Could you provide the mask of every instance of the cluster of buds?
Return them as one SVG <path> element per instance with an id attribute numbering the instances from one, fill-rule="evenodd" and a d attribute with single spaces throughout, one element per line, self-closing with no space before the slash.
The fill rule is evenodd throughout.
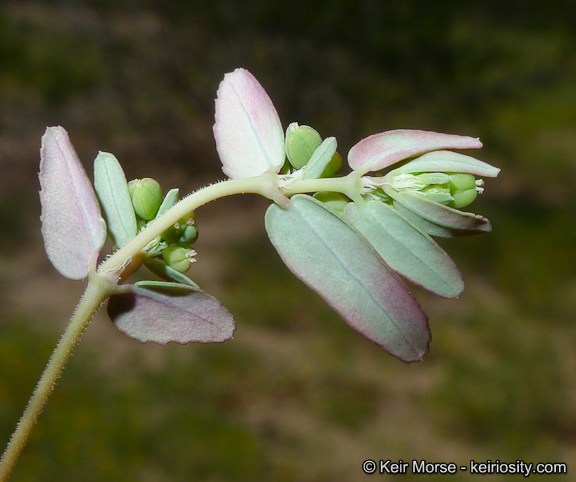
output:
<path id="1" fill-rule="evenodd" d="M 147 245 L 146 253 L 149 258 L 162 257 L 167 266 L 180 273 L 186 272 L 195 260 L 196 251 L 191 247 L 198 237 L 194 213 L 192 212 L 182 218 Z M 178 189 L 173 189 L 163 198 L 162 189 L 158 182 L 150 178 L 134 179 L 128 183 L 128 189 L 133 208 L 137 218 L 138 230 L 143 229 L 149 223 L 161 215 L 174 205 L 178 198 Z"/>
<path id="2" fill-rule="evenodd" d="M 397 172 L 395 170 L 386 175 L 386 181 L 391 188 L 399 192 L 406 192 L 421 196 L 431 201 L 438 203 L 457 209 L 467 206 L 475 200 L 478 194 L 483 192 L 484 181 L 471 174 L 454 172 L 426 172 L 411 174 L 412 173 Z M 384 192 L 381 188 L 376 195 L 382 198 L 387 198 Z"/>

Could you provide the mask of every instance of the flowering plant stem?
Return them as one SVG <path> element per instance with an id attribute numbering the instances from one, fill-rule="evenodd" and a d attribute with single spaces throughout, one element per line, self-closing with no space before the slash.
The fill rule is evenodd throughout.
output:
<path id="1" fill-rule="evenodd" d="M 171 226 L 186 214 L 211 201 L 232 195 L 250 193 L 259 194 L 284 207 L 289 203 L 286 196 L 300 193 L 324 191 L 341 192 L 354 200 L 360 198 L 361 179 L 357 172 L 353 172 L 345 177 L 303 180 L 294 180 L 284 187 L 279 187 L 279 180 L 282 178 L 270 170 L 259 176 L 243 179 L 233 179 L 217 183 L 203 188 L 184 198 L 158 219 L 151 223 L 140 233 L 103 263 L 99 268 L 99 272 L 104 273 L 121 270 L 128 260 L 136 256 L 145 248 L 147 244 Z"/>
<path id="2" fill-rule="evenodd" d="M 252 193 L 259 194 L 268 198 L 283 206 L 289 202 L 286 196 L 299 193 L 323 191 L 341 192 L 353 199 L 360 197 L 360 176 L 353 172 L 346 177 L 303 180 L 294 179 L 283 187 L 279 186 L 281 176 L 269 171 L 257 177 L 224 181 L 202 188 L 185 198 L 148 226 L 128 243 L 103 262 L 98 269 L 91 268 L 86 289 L 62 337 L 56 347 L 36 387 L 25 411 L 0 461 L 0 482 L 7 480 L 62 371 L 90 321 L 102 303 L 114 293 L 122 292 L 122 287 L 116 284 L 125 277 L 125 270 L 134 271 L 142 261 L 141 253 L 147 245 L 184 215 L 213 200 L 235 194 Z"/>
<path id="3" fill-rule="evenodd" d="M 115 291 L 107 282 L 107 278 L 92 272 L 86 290 L 77 307 L 62 337 L 56 347 L 37 385 L 25 411 L 8 445 L 0 463 L 0 481 L 6 481 L 31 432 L 61 373 L 86 327 L 104 300 Z"/>

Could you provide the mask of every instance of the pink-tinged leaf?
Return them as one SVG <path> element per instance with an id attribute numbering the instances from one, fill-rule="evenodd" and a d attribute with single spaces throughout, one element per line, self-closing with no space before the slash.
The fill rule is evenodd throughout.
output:
<path id="1" fill-rule="evenodd" d="M 394 201 L 393 204 L 394 208 L 413 226 L 420 231 L 424 232 L 430 236 L 446 238 L 450 238 L 483 233 L 480 231 L 465 231 L 447 228 L 447 227 L 438 225 L 425 219 L 396 201 Z"/>
<path id="2" fill-rule="evenodd" d="M 42 233 L 47 254 L 54 267 L 62 274 L 71 279 L 83 279 L 87 277 L 90 262 L 94 262 L 97 254 L 105 242 L 106 228 L 94 190 L 82 166 L 65 130 L 61 127 L 48 127 L 42 139 L 41 157 L 39 178 L 41 187 L 40 196 L 42 211 L 41 217 L 42 225 Z"/>
<path id="3" fill-rule="evenodd" d="M 421 156 L 407 163 L 396 170 L 397 172 L 408 173 L 437 172 L 449 172 L 468 173 L 476 176 L 487 177 L 494 177 L 498 176 L 500 169 L 489 164 L 469 156 L 454 152 L 442 150 L 428 153 Z"/>
<path id="4" fill-rule="evenodd" d="M 390 267 L 413 282 L 441 296 L 449 298 L 458 296 L 463 291 L 464 287 L 462 276 L 455 264 L 443 249 L 426 234 L 413 226 L 393 207 L 379 201 L 370 201 L 360 206 L 349 202 L 344 212 L 346 218 L 366 239 L 382 257 Z"/>
<path id="5" fill-rule="evenodd" d="M 222 162 L 224 173 L 233 179 L 252 177 L 261 175 L 272 167 L 277 173 L 285 162 L 284 133 L 277 111 L 265 90 L 251 73 L 244 69 L 237 69 L 233 72 L 226 74 L 218 90 L 216 102 L 215 124 L 213 128 L 218 153 Z"/>
<path id="6" fill-rule="evenodd" d="M 266 228 L 270 239 L 288 268 L 326 301 L 353 328 L 364 336 L 404 362 L 420 361 L 427 352 L 431 337 L 426 316 L 419 304 L 402 281 L 356 231 L 341 218 L 324 207 L 322 203 L 306 195 L 295 195 L 286 210 L 272 204 L 266 214 Z"/>
<path id="7" fill-rule="evenodd" d="M 476 214 L 461 211 L 427 199 L 423 196 L 406 192 L 395 192 L 392 190 L 386 190 L 387 194 L 391 195 L 393 199 L 408 209 L 426 220 L 438 225 L 452 230 L 480 232 L 490 232 L 492 228 L 488 219 Z"/>
<path id="8" fill-rule="evenodd" d="M 401 129 L 384 132 L 367 137 L 359 142 L 349 151 L 348 158 L 350 167 L 363 173 L 380 170 L 405 159 L 431 151 L 443 149 L 478 149 L 482 147 L 482 143 L 476 138 L 438 133 L 427 131 Z"/>
<path id="9" fill-rule="evenodd" d="M 221 342 L 232 338 L 235 327 L 234 319 L 228 310 L 224 308 L 218 300 L 197 288 L 192 286 L 163 282 L 140 282 L 135 285 L 129 285 L 130 292 L 111 296 L 108 305 L 108 314 L 118 329 L 129 336 L 142 342 L 153 342 L 161 344 L 172 342 L 183 344 L 194 342 L 206 343 Z"/>

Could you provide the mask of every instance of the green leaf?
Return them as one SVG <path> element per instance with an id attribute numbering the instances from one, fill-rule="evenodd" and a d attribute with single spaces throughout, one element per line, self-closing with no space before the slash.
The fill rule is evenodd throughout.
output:
<path id="1" fill-rule="evenodd" d="M 198 285 L 185 275 L 177 271 L 165 263 L 154 259 L 147 259 L 144 264 L 151 272 L 164 279 L 168 281 L 172 281 L 183 284 L 195 287 L 198 287 Z"/>
<path id="2" fill-rule="evenodd" d="M 302 179 L 315 179 L 320 178 L 326 168 L 332 159 L 336 151 L 337 145 L 337 140 L 333 137 L 329 137 L 323 141 L 321 145 L 315 150 L 309 161 L 303 169 L 302 174 Z"/>
<path id="3" fill-rule="evenodd" d="M 489 164 L 466 155 L 450 151 L 436 151 L 425 154 L 417 158 L 394 170 L 403 173 L 436 172 L 456 172 L 472 174 L 476 176 L 489 177 L 496 177 L 501 170 Z"/>
<path id="4" fill-rule="evenodd" d="M 172 207 L 178 202 L 179 192 L 179 188 L 174 188 L 169 191 L 164 198 L 156 215 L 156 218 L 158 218 Z"/>
<path id="5" fill-rule="evenodd" d="M 394 208 L 413 226 L 417 229 L 431 236 L 447 238 L 452 238 L 465 235 L 479 234 L 479 231 L 460 231 L 447 228 L 433 223 L 427 220 L 395 201 L 393 201 Z"/>
<path id="6" fill-rule="evenodd" d="M 235 329 L 234 319 L 228 310 L 223 307 L 219 301 L 197 288 L 176 283 L 147 281 L 127 286 L 128 292 L 111 296 L 108 305 L 108 314 L 118 329 L 133 338 L 143 342 L 151 341 L 159 344 L 199 342 L 203 343 L 222 342 L 232 337 Z"/>
<path id="7" fill-rule="evenodd" d="M 117 159 L 111 153 L 99 152 L 94 164 L 94 182 L 96 191 L 104 212 L 110 234 L 116 246 L 121 247 L 137 234 L 137 223 L 124 172 Z"/>
<path id="8" fill-rule="evenodd" d="M 491 232 L 491 225 L 489 220 L 479 215 L 467 212 L 463 212 L 429 200 L 422 196 L 405 192 L 398 192 L 390 189 L 385 191 L 396 201 L 426 220 L 450 230 L 462 231 L 468 234 L 473 234 L 479 232 Z"/>
<path id="9" fill-rule="evenodd" d="M 392 207 L 379 201 L 370 201 L 362 206 L 358 206 L 354 203 L 349 203 L 344 212 L 346 218 L 366 239 L 382 257 L 390 267 L 413 282 L 441 296 L 450 298 L 458 296 L 464 290 L 464 285 L 461 274 L 455 264 L 442 248 L 427 235 L 414 227 Z"/>
<path id="10" fill-rule="evenodd" d="M 190 291 L 190 285 L 188 285 L 177 283 L 165 281 L 144 280 L 135 282 L 135 286 L 146 289 L 165 291 L 167 294 L 171 293 L 176 295 L 181 294 L 188 294 Z"/>
<path id="11" fill-rule="evenodd" d="M 383 261 L 361 236 L 340 217 L 324 207 L 322 203 L 306 195 L 292 196 L 289 208 L 283 209 L 275 205 L 270 206 L 266 214 L 266 228 L 271 241 L 289 269 L 322 297 L 353 328 L 394 356 L 405 362 L 421 360 L 427 350 L 431 338 L 427 318 L 421 307 L 402 281 Z"/>

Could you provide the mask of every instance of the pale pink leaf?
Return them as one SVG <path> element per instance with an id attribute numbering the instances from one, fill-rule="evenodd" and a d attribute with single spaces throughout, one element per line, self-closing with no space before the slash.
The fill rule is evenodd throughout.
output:
<path id="1" fill-rule="evenodd" d="M 237 69 L 233 72 L 226 74 L 218 90 L 216 102 L 215 124 L 213 128 L 218 153 L 222 163 L 224 173 L 234 179 L 258 176 L 271 168 L 277 173 L 284 163 L 285 158 L 283 129 L 277 111 L 265 90 L 251 73 L 244 69 Z"/>
<path id="2" fill-rule="evenodd" d="M 196 287 L 174 283 L 148 281 L 126 286 L 130 292 L 111 296 L 108 305 L 108 314 L 118 329 L 129 336 L 142 342 L 153 342 L 161 344 L 172 342 L 183 344 L 194 342 L 208 343 L 219 342 L 232 338 L 235 327 L 234 319 L 228 310 L 216 299 Z"/>
<path id="3" fill-rule="evenodd" d="M 41 218 L 42 224 L 42 233 L 47 254 L 54 267 L 62 274 L 71 279 L 83 279 L 87 277 L 90 262 L 94 261 L 105 240 L 106 230 L 94 190 L 82 166 L 65 130 L 61 127 L 48 127 L 42 139 L 41 157 L 39 178 L 41 187 L 40 195 L 42 210 Z"/>
<path id="4" fill-rule="evenodd" d="M 354 329 L 392 355 L 405 362 L 420 361 L 426 353 L 431 339 L 427 317 L 415 298 L 399 277 L 382 259 L 376 252 L 345 220 L 328 209 L 320 202 L 310 196 L 298 194 L 291 198 L 290 206 L 284 210 L 274 203 L 269 207 L 265 218 L 267 231 L 271 241 L 288 268 L 318 294 Z"/>
<path id="5" fill-rule="evenodd" d="M 377 171 L 403 160 L 431 151 L 443 149 L 478 149 L 482 147 L 482 143 L 476 138 L 425 131 L 400 129 L 384 132 L 367 137 L 359 142 L 349 151 L 348 160 L 350 167 L 361 172 Z"/>

